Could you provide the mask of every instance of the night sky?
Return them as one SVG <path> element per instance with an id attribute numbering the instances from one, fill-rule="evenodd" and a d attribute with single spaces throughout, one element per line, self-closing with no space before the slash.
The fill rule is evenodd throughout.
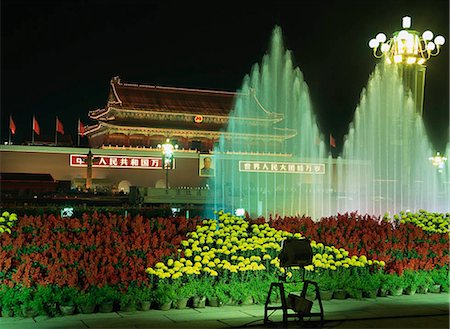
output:
<path id="1" fill-rule="evenodd" d="M 319 127 L 326 137 L 330 132 L 335 136 L 338 150 L 342 147 L 342 141 L 369 76 L 377 62 L 368 46 L 368 41 L 380 31 L 389 36 L 401 28 L 401 18 L 406 15 L 412 16 L 412 28 L 422 32 L 427 29 L 444 36 L 447 40 L 440 55 L 429 61 L 426 78 L 424 118 L 428 133 L 436 149 L 442 151 L 449 140 L 449 0 L 405 1 L 275 1 L 269 6 L 260 1 L 221 2 L 211 1 L 79 1 L 45 1 L 1 0 L 1 139 L 2 143 L 8 139 L 8 118 L 11 113 L 17 127 L 17 133 L 13 138 L 15 145 L 31 139 L 31 122 L 33 113 L 40 124 L 42 135 L 55 136 L 55 116 L 59 117 L 75 143 L 78 117 L 86 124 L 93 124 L 88 118 L 88 111 L 106 106 L 110 78 L 119 75 L 123 81 L 155 85 L 235 91 L 240 88 L 243 78 L 268 50 L 271 34 L 275 25 L 280 26 L 284 35 L 285 47 L 293 52 L 294 64 L 300 68 L 310 89 L 314 110 L 317 115 Z"/>

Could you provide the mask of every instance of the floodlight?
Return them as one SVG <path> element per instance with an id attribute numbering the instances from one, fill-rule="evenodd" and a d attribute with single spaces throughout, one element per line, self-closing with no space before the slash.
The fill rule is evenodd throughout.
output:
<path id="1" fill-rule="evenodd" d="M 312 258 L 313 254 L 309 239 L 292 239 L 287 239 L 282 242 L 282 249 L 279 255 L 280 265 L 282 267 L 289 267 L 296 266 L 303 267 L 312 264 Z"/>

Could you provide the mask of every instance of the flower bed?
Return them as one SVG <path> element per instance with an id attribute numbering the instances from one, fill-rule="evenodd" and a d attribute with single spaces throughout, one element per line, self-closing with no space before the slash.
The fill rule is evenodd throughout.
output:
<path id="1" fill-rule="evenodd" d="M 330 290 L 345 289 L 350 296 L 359 297 L 364 288 L 368 294 L 380 288 L 393 289 L 406 284 L 410 287 L 430 287 L 438 282 L 444 291 L 448 291 L 448 267 L 439 265 L 448 263 L 447 234 L 426 232 L 410 223 L 402 223 L 398 226 L 372 217 L 354 214 L 331 217 L 315 223 L 309 218 L 292 217 L 272 219 L 267 223 L 263 219 L 249 220 L 221 213 L 218 220 L 207 220 L 176 218 L 146 218 L 93 213 L 76 218 L 62 218 L 53 215 L 23 216 L 14 225 L 10 224 L 11 233 L 0 233 L 0 308 L 11 315 L 60 314 L 54 305 L 77 305 L 79 312 L 87 312 L 88 308 L 108 301 L 116 309 L 134 309 L 138 300 L 141 309 L 148 309 L 151 301 L 161 304 L 171 302 L 176 307 L 183 307 L 179 300 L 196 297 L 195 305 L 201 305 L 201 297 L 207 297 L 210 303 L 231 303 L 264 302 L 271 282 L 279 281 L 279 276 L 285 276 L 289 279 L 299 279 L 300 271 L 295 269 L 285 273 L 278 259 L 282 241 L 288 238 L 310 238 L 313 251 L 313 264 L 306 267 L 308 278 L 318 281 L 321 288 Z M 286 284 L 286 291 L 298 291 L 302 285 Z M 401 267 L 406 270 L 401 276 L 390 274 Z"/>
<path id="2" fill-rule="evenodd" d="M 5 233 L 11 233 L 11 229 L 15 223 L 18 219 L 17 215 L 15 213 L 11 213 L 11 215 L 8 211 L 4 211 L 1 216 L 0 219 L 0 234 Z"/>
<path id="3" fill-rule="evenodd" d="M 80 218 L 63 218 L 54 215 L 22 216 L 10 234 L 0 234 L 0 276 L 1 284 L 12 289 L 16 292 L 25 291 L 29 288 L 35 293 L 36 287 L 49 286 L 56 288 L 72 288 L 81 293 L 88 292 L 105 287 L 112 287 L 123 292 L 132 287 L 148 286 L 148 280 L 144 269 L 179 249 L 180 243 L 187 233 L 195 228 L 197 219 L 189 220 L 182 218 L 165 218 L 147 219 L 140 216 L 123 218 L 123 216 L 101 214 L 95 213 L 85 214 Z"/>
<path id="4" fill-rule="evenodd" d="M 289 278 L 295 275 L 300 275 L 299 270 L 286 273 L 284 268 L 280 268 L 280 262 L 277 256 L 281 249 L 281 242 L 287 238 L 303 238 L 300 233 L 292 233 L 272 228 L 266 223 L 260 224 L 250 224 L 247 220 L 222 213 L 218 220 L 203 220 L 203 226 L 198 226 L 196 231 L 187 235 L 188 240 L 182 242 L 183 249 L 177 257 L 168 259 L 167 262 L 159 262 L 146 270 L 155 286 L 163 286 L 166 292 L 172 289 L 179 291 L 182 286 L 192 294 L 198 294 L 209 298 L 217 295 L 219 289 L 224 301 L 233 298 L 242 303 L 247 297 L 252 296 L 256 302 L 263 303 L 271 282 L 277 281 L 279 276 L 284 274 Z M 332 279 L 338 283 L 343 275 L 347 276 L 359 269 L 366 268 L 367 275 L 384 266 L 384 262 L 354 255 L 349 258 L 349 252 L 342 248 L 337 248 L 312 241 L 311 246 L 314 254 L 313 264 L 306 267 L 310 278 L 319 278 L 318 273 L 322 274 L 327 271 L 335 272 Z M 160 302 L 164 301 L 172 292 L 162 296 Z M 199 287 L 195 282 L 202 282 L 203 287 Z M 195 289 L 190 287 L 195 284 Z"/>
<path id="5" fill-rule="evenodd" d="M 401 211 L 399 214 L 395 214 L 392 219 L 387 213 L 383 218 L 385 221 L 392 222 L 396 225 L 408 223 L 411 223 L 421 228 L 425 231 L 431 233 L 450 233 L 450 213 L 438 213 L 428 212 L 424 210 L 420 210 L 420 211 L 416 213 L 406 212 Z"/>
<path id="6" fill-rule="evenodd" d="M 331 245 L 348 250 L 351 255 L 365 255 L 386 261 L 386 272 L 401 275 L 404 269 L 419 270 L 429 270 L 447 265 L 450 261 L 449 252 L 449 244 L 448 233 L 432 233 L 425 231 L 420 227 L 407 222 L 396 225 L 373 216 L 352 213 L 323 218 L 317 222 L 312 221 L 310 217 L 299 217 L 271 218 L 268 224 L 272 227 L 294 233 L 298 232 L 313 240 L 320 241 L 325 244 Z M 263 222 L 265 219 L 259 219 L 255 222 Z"/>

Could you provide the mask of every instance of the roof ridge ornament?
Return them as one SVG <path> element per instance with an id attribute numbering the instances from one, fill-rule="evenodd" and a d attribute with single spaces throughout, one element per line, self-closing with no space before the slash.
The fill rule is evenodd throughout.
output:
<path id="1" fill-rule="evenodd" d="M 249 91 L 250 91 L 250 95 L 252 95 L 258 106 L 261 109 L 268 115 L 274 117 L 278 117 L 277 121 L 276 122 L 282 121 L 284 119 L 284 115 L 280 113 L 273 112 L 266 109 L 260 102 L 256 96 L 256 92 L 255 88 L 250 88 Z"/>

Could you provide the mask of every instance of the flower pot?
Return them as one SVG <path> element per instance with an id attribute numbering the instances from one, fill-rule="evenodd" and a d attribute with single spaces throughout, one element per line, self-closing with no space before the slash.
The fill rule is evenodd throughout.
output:
<path id="1" fill-rule="evenodd" d="M 403 288 L 396 287 L 398 288 L 393 288 L 389 290 L 390 295 L 393 296 L 399 296 L 403 294 Z"/>
<path id="2" fill-rule="evenodd" d="M 158 309 L 163 311 L 167 311 L 171 309 L 172 303 L 172 301 L 170 301 L 165 303 L 159 304 L 158 305 Z"/>
<path id="3" fill-rule="evenodd" d="M 38 315 L 38 312 L 32 308 L 30 307 L 22 307 L 21 312 L 22 310 L 22 316 L 27 318 L 34 317 Z"/>
<path id="4" fill-rule="evenodd" d="M 336 299 L 346 299 L 347 293 L 346 291 L 342 289 L 338 289 L 333 292 L 333 298 Z"/>
<path id="5" fill-rule="evenodd" d="M 205 306 L 206 301 L 206 297 L 200 297 L 196 296 L 192 298 L 194 299 L 193 300 L 192 305 L 194 308 L 204 308 Z"/>
<path id="6" fill-rule="evenodd" d="M 428 291 L 428 287 L 424 286 L 419 286 L 416 291 L 416 293 L 421 294 L 426 294 Z"/>
<path id="7" fill-rule="evenodd" d="M 351 298 L 358 299 L 362 299 L 362 294 L 363 296 L 362 290 L 354 290 L 356 291 L 351 291 L 348 293 L 350 297 Z"/>
<path id="8" fill-rule="evenodd" d="M 376 298 L 378 294 L 378 288 L 376 289 L 365 291 L 363 291 L 363 297 L 368 298 Z"/>
<path id="9" fill-rule="evenodd" d="M 122 312 L 135 312 L 136 310 L 136 304 L 134 303 L 130 303 L 126 305 L 121 305 L 120 309 L 121 309 Z"/>
<path id="10" fill-rule="evenodd" d="M 229 306 L 233 306 L 237 305 L 237 303 L 231 296 L 228 300 L 228 301 L 225 302 L 225 305 Z"/>
<path id="11" fill-rule="evenodd" d="M 320 296 L 322 301 L 323 300 L 331 300 L 333 295 L 333 290 L 319 290 Z"/>
<path id="12" fill-rule="evenodd" d="M 218 297 L 209 297 L 208 300 L 208 305 L 212 307 L 218 307 L 223 305 L 223 304 L 219 299 Z"/>
<path id="13" fill-rule="evenodd" d="M 74 314 L 75 310 L 75 305 L 60 305 L 59 308 L 62 315 L 70 315 Z"/>
<path id="14" fill-rule="evenodd" d="M 1 311 L 1 316 L 6 318 L 7 317 L 13 317 L 14 315 L 13 311 L 12 309 L 2 308 Z"/>
<path id="15" fill-rule="evenodd" d="M 432 284 L 429 288 L 429 292 L 432 293 L 440 293 L 441 285 L 437 284 L 433 285 Z"/>
<path id="16" fill-rule="evenodd" d="M 388 290 L 385 288 L 380 288 L 378 294 L 379 297 L 386 297 L 388 294 Z"/>
<path id="17" fill-rule="evenodd" d="M 254 303 L 253 297 L 251 296 L 246 296 L 248 297 L 244 297 L 241 301 L 241 305 L 250 305 Z"/>
<path id="18" fill-rule="evenodd" d="M 184 297 L 176 300 L 175 301 L 174 305 L 176 309 L 185 309 L 190 298 Z"/>
<path id="19" fill-rule="evenodd" d="M 142 301 L 138 303 L 137 309 L 140 311 L 146 311 L 150 309 L 151 305 L 151 301 Z"/>
<path id="20" fill-rule="evenodd" d="M 78 306 L 80 313 L 85 314 L 91 314 L 95 312 L 96 304 L 81 304 L 83 305 L 78 305 Z"/>
<path id="21" fill-rule="evenodd" d="M 404 293 L 407 295 L 414 295 L 416 293 L 417 289 L 418 288 L 408 287 L 404 289 Z"/>
<path id="22" fill-rule="evenodd" d="M 99 312 L 102 313 L 108 313 L 113 311 L 113 307 L 114 305 L 112 301 L 107 301 L 109 302 L 104 302 L 99 305 Z"/>

